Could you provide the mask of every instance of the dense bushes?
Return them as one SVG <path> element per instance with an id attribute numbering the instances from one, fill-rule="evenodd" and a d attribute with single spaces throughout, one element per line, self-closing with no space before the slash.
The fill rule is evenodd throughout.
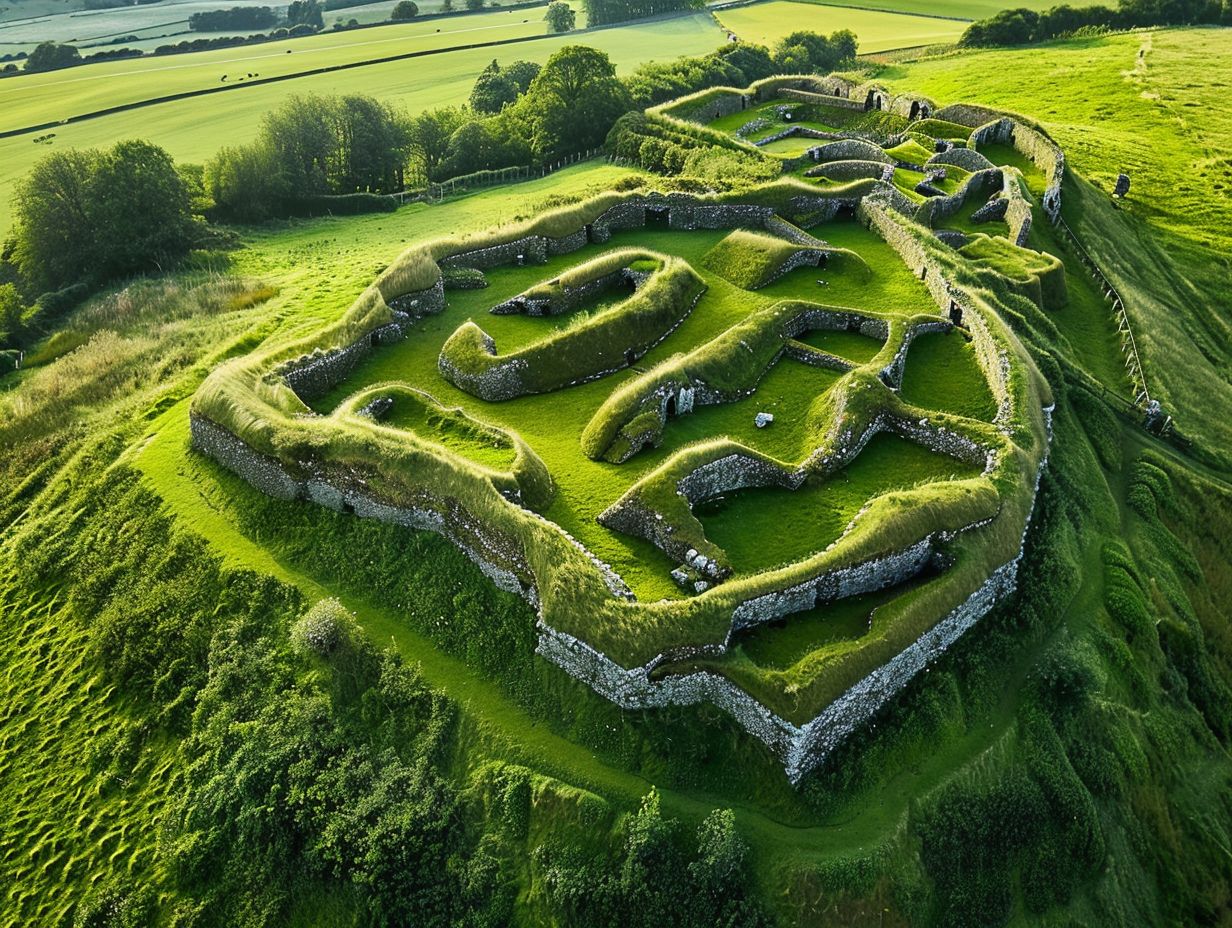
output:
<path id="1" fill-rule="evenodd" d="M 1116 9 L 1100 5 L 1075 8 L 1068 5 L 1056 6 L 1042 12 L 1024 8 L 1002 10 L 993 16 L 976 22 L 967 28 L 960 40 L 961 45 L 972 47 L 990 47 L 1027 44 L 1079 34 L 1083 31 L 1121 29 L 1155 25 L 1179 25 L 1199 23 L 1215 23 L 1232 24 L 1232 5 L 1226 0 L 1122 0 Z"/>
<path id="2" fill-rule="evenodd" d="M 91 149 L 58 151 L 43 158 L 18 185 L 14 200 L 14 225 L 11 259 L 35 291 L 55 289 L 83 281 L 95 282 L 120 275 L 163 268 L 185 254 L 201 233 L 192 216 L 189 188 L 164 150 L 145 141 L 123 141 L 106 150 Z"/>
<path id="3" fill-rule="evenodd" d="M 410 151 L 410 123 L 401 112 L 362 95 L 326 98 L 293 96 L 264 118 L 258 139 L 252 145 L 221 150 L 206 166 L 204 184 L 221 217 L 251 221 L 303 211 L 303 201 L 320 206 L 319 197 L 332 195 L 379 194 L 403 189 L 404 170 Z M 367 204 L 384 209 L 377 201 L 361 199 L 337 205 L 337 211 L 358 211 L 355 207 Z"/>
<path id="4" fill-rule="evenodd" d="M 584 0 L 587 12 L 587 22 L 591 27 L 611 24 L 668 13 L 702 8 L 703 4 L 702 0 Z"/>
<path id="5" fill-rule="evenodd" d="M 657 928 L 668 925 L 680 928 L 758 928 L 771 925 L 769 916 L 753 897 L 747 847 L 735 831 L 734 817 L 729 810 L 715 810 L 702 822 L 693 841 L 694 853 L 685 855 L 679 823 L 663 817 L 658 792 L 652 789 L 637 812 L 625 824 L 625 837 L 619 856 L 612 867 L 578 853 L 548 845 L 539 848 L 534 863 L 547 872 L 546 893 L 553 907 L 560 912 L 566 925 L 619 925 L 623 928 Z"/>
<path id="6" fill-rule="evenodd" d="M 71 66 L 80 63 L 81 58 L 80 53 L 75 47 L 51 42 L 45 42 L 40 44 L 30 53 L 25 62 L 24 69 L 30 72 L 39 72 L 53 70 Z"/>
<path id="7" fill-rule="evenodd" d="M 268 6 L 251 6 L 196 12 L 189 16 L 189 29 L 193 31 L 212 32 L 228 30 L 254 30 L 267 28 L 275 25 L 278 21 L 278 15 Z"/>

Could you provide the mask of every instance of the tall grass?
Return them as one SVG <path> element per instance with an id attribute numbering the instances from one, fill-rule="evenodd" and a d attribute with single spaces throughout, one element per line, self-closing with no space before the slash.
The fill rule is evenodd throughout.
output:
<path id="1" fill-rule="evenodd" d="M 158 383 L 169 369 L 191 363 L 216 343 L 201 320 L 243 311 L 274 296 L 274 288 L 246 279 L 213 274 L 183 278 L 142 279 L 90 301 L 70 317 L 66 325 L 27 355 L 27 370 L 0 399 L 0 451 L 8 453 L 27 443 L 94 416 Z"/>

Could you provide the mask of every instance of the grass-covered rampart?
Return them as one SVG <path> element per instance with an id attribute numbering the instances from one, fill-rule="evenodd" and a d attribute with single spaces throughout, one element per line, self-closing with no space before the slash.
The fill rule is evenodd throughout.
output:
<path id="1" fill-rule="evenodd" d="M 581 436 L 586 453 L 616 461 L 657 440 L 663 429 L 662 391 L 667 386 L 748 396 L 789 343 L 810 330 L 872 325 L 884 342 L 881 351 L 857 366 L 830 355 L 825 362 L 850 371 L 814 402 L 797 453 L 787 460 L 761 459 L 784 473 L 823 479 L 847 466 L 879 429 L 955 455 L 985 472 L 972 482 L 930 481 L 857 500 L 843 537 L 816 554 L 762 573 L 729 562 L 682 499 L 699 504 L 711 493 L 677 496 L 676 488 L 743 447 L 717 436 L 710 444 L 669 449 L 633 472 L 645 474 L 632 490 L 636 510 L 674 536 L 671 545 L 616 518 L 599 521 L 648 540 L 677 560 L 703 555 L 705 577 L 725 581 L 693 598 L 644 602 L 621 597 L 620 581 L 554 527 L 509 503 L 507 496 L 555 513 L 536 467 L 499 471 L 466 456 L 464 447 L 431 465 L 418 458 L 430 446 L 405 429 L 369 428 L 359 417 L 317 416 L 273 371 L 332 370 L 331 383 L 351 369 L 345 353 L 383 341 L 411 313 L 410 339 L 444 307 L 440 266 L 486 268 L 490 283 L 501 265 L 543 262 L 662 217 L 670 229 L 764 227 L 772 209 L 803 222 L 876 188 L 865 185 L 823 191 L 793 178 L 763 188 L 725 195 L 649 197 L 638 192 L 610 194 L 486 233 L 414 247 L 392 264 L 339 321 L 302 340 L 232 363 L 213 375 L 194 401 L 194 414 L 220 424 L 307 481 L 322 479 L 341 489 L 342 506 L 361 474 L 364 490 L 397 505 L 440 513 L 444 531 L 495 569 L 534 589 L 545 625 L 578 637 L 626 668 L 689 648 L 725 646 L 738 607 L 845 569 L 877 570 L 875 564 L 911 546 L 954 547 L 946 577 L 885 610 L 876 635 L 814 675 L 814 667 L 790 686 L 809 695 L 791 711 L 779 699 L 767 699 L 783 715 L 803 721 L 924 632 L 930 623 L 958 606 L 990 571 L 1013 558 L 1033 496 L 1034 472 L 1044 451 L 1041 384 L 987 301 L 967 301 L 980 366 L 999 400 L 999 427 L 903 405 L 877 376 L 897 384 L 915 327 L 948 322 L 837 312 L 804 302 L 750 317 L 687 362 L 671 361 L 638 375 L 630 414 L 600 414 Z M 439 354 L 446 379 L 485 399 L 577 390 L 576 384 L 628 365 L 677 324 L 707 286 L 690 263 L 667 254 L 622 252 L 596 258 L 521 290 L 514 300 L 548 300 L 642 260 L 651 275 L 626 299 L 501 357 L 473 322 L 457 329 Z M 872 280 L 868 262 L 851 251 L 739 231 L 722 241 L 714 261 L 746 283 L 769 284 L 784 259 L 803 250 L 857 291 Z M 466 380 L 503 366 L 528 380 L 488 396 Z M 789 363 L 808 370 L 809 346 L 799 346 Z M 917 225 L 895 227 L 928 250 Z M 396 454 L 380 450 L 393 440 L 406 443 Z M 608 448 L 618 433 L 627 451 Z M 755 267 L 755 283 L 740 268 Z"/>

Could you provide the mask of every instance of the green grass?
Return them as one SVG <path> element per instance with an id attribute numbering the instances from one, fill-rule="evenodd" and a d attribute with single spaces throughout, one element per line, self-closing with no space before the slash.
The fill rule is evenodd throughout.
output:
<path id="1" fill-rule="evenodd" d="M 454 19 L 396 24 L 351 32 L 323 32 L 316 35 L 253 45 L 166 56 L 95 63 L 57 71 L 23 75 L 0 82 L 0 132 L 162 96 L 244 82 L 246 73 L 268 78 L 410 52 L 442 50 L 465 44 L 548 34 L 540 10 L 486 12 Z M 402 64 L 404 73 L 438 65 L 436 57 L 427 62 L 411 60 Z M 328 76 L 342 87 L 357 83 L 357 78 L 341 74 Z M 214 105 L 220 109 L 230 106 L 233 97 L 215 98 Z M 365 68 L 357 73 L 358 80 L 374 80 Z M 273 90 L 284 95 L 290 92 L 285 84 Z M 248 89 L 229 92 L 238 96 L 253 92 Z"/>
<path id="2" fill-rule="evenodd" d="M 1151 390 L 1185 430 L 1197 439 L 1200 454 L 1225 466 L 1232 460 L 1232 390 L 1219 360 L 1232 340 L 1224 318 L 1209 311 L 1210 294 L 1226 290 L 1232 241 L 1227 230 L 1232 228 L 1232 168 L 1227 162 L 1227 139 L 1232 138 L 1232 117 L 1227 114 L 1223 76 L 1232 57 L 1232 33 L 1225 29 L 1156 30 L 1053 44 L 1036 48 L 978 53 L 889 67 L 878 78 L 894 88 L 918 90 L 943 100 L 978 97 L 980 102 L 1030 114 L 1059 142 L 1079 179 L 1065 185 L 1064 216 L 1124 295 Z M 1112 203 L 1109 196 L 1118 173 L 1128 171 L 1135 185 L 1124 203 Z M 1181 178 L 1172 176 L 1177 164 L 1193 165 L 1193 173 Z M 1076 341 L 1085 341 L 1086 323 L 1074 332 Z M 1062 313 L 1055 321 L 1065 333 L 1068 319 Z"/>
<path id="3" fill-rule="evenodd" d="M 710 540 L 726 551 L 738 575 L 771 569 L 805 559 L 838 539 L 859 510 L 875 497 L 893 489 L 907 488 L 925 483 L 973 476 L 978 470 L 895 436 L 879 435 L 873 438 L 852 464 L 825 480 L 810 481 L 796 491 L 766 488 L 740 490 L 704 504 L 696 510 Z M 766 430 L 772 430 L 780 424 L 777 419 Z"/>
<path id="4" fill-rule="evenodd" d="M 859 364 L 867 363 L 882 348 L 879 341 L 857 332 L 822 330 L 814 330 L 797 338 L 801 342 Z"/>
<path id="5" fill-rule="evenodd" d="M 839 29 L 850 29 L 858 36 L 860 53 L 866 53 L 955 41 L 966 25 L 962 22 L 835 6 L 822 6 L 810 3 L 797 3 L 792 0 L 771 0 L 771 2 L 724 10 L 715 14 L 721 24 L 743 40 L 772 46 L 791 32 L 805 30 L 828 34 Z"/>
<path id="6" fill-rule="evenodd" d="M 102 147 L 124 138 L 142 137 L 166 148 L 179 161 L 203 163 L 221 147 L 250 141 L 256 136 L 262 116 L 289 94 L 366 93 L 414 111 L 464 103 L 476 77 L 494 58 L 504 64 L 521 58 L 542 63 L 563 45 L 583 43 L 606 51 L 624 75 L 644 62 L 710 52 L 722 42 L 722 32 L 708 15 L 699 14 L 651 23 L 633 24 L 584 34 L 554 37 L 504 48 L 452 51 L 423 60 L 415 59 L 230 91 L 223 94 L 167 103 L 58 127 L 51 147 Z M 11 195 L 15 184 L 50 147 L 33 144 L 29 135 L 0 140 L 0 229 L 7 229 L 11 221 Z M 25 76 L 0 82 L 0 92 L 13 94 L 17 105 L 1 104 L 0 109 L 13 125 L 45 122 L 42 107 L 26 105 L 20 88 Z M 163 94 L 164 76 L 157 72 L 145 75 L 133 92 L 141 98 Z M 131 68 L 145 63 L 121 62 L 87 66 L 58 73 L 65 79 L 87 79 L 94 68 Z M 156 66 L 192 67 L 193 55 L 153 60 Z M 305 68 L 313 67 L 317 56 L 296 52 L 281 56 Z M 53 102 L 61 110 L 81 111 L 71 95 L 61 93 Z M 379 30 L 320 37 L 323 42 L 347 42 Z M 223 58 L 262 53 L 263 46 L 222 51 Z M 212 84 L 231 67 L 215 63 L 210 70 Z M 261 61 L 243 69 L 267 73 Z M 100 97 L 107 97 L 106 82 L 100 82 Z"/>
<path id="7" fill-rule="evenodd" d="M 931 408 L 988 421 L 996 414 L 996 403 L 978 366 L 973 349 L 956 330 L 946 334 L 931 333 L 916 337 L 908 351 L 901 392 L 904 400 L 924 408 Z"/>
<path id="8" fill-rule="evenodd" d="M 961 19 L 981 19 L 1008 8 L 1003 0 L 816 0 L 821 6 L 852 7 L 923 16 L 944 17 L 953 17 Z M 1050 0 L 1027 0 L 1021 5 L 1029 9 L 1044 10 L 1053 5 Z M 813 0 L 799 0 L 799 2 L 813 2 Z"/>
<path id="9" fill-rule="evenodd" d="M 8 0 L 8 4 L 0 7 L 0 54 L 28 50 L 44 40 L 77 46 L 84 55 L 110 47 L 153 49 L 159 45 L 218 36 L 246 35 L 256 31 L 268 32 L 277 26 L 262 30 L 225 30 L 217 32 L 190 31 L 188 21 L 192 13 L 222 9 L 217 0 L 163 0 L 159 3 L 123 6 L 105 10 L 84 11 L 75 0 Z M 397 0 L 380 1 L 323 13 L 327 30 L 338 20 L 345 22 L 355 19 L 363 24 L 387 21 Z M 440 11 L 444 0 L 425 0 L 419 4 L 420 16 Z M 270 5 L 261 0 L 229 0 L 225 8 Z M 458 28 L 456 18 L 448 28 L 443 22 L 435 24 L 443 29 Z M 532 9 L 526 12 L 533 18 L 543 13 Z M 579 21 L 584 20 L 584 13 L 579 10 Z M 117 45 L 112 42 L 117 38 L 124 39 Z"/>

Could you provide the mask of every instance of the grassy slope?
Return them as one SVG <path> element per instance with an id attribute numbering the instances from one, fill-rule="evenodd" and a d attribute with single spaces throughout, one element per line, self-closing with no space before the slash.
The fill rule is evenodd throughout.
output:
<path id="1" fill-rule="evenodd" d="M 465 102 L 477 75 L 493 58 L 504 63 L 523 58 L 542 62 L 564 45 L 582 42 L 607 52 L 624 74 L 643 62 L 711 51 L 722 42 L 722 33 L 708 14 L 600 30 L 580 36 L 551 37 L 502 49 L 455 51 L 425 59 L 388 63 L 154 106 L 57 128 L 55 147 L 106 146 L 122 138 L 143 137 L 165 147 L 178 161 L 203 162 L 224 145 L 247 142 L 255 135 L 262 115 L 289 94 L 361 92 L 402 105 L 411 112 Z M 10 220 L 9 201 L 14 184 L 48 148 L 31 142 L 30 135 L 0 140 L 0 229 L 7 229 Z M 91 65 L 65 74 L 86 77 L 91 69 L 109 65 Z M 298 65 L 311 68 L 311 56 L 301 56 Z M 149 93 L 158 95 L 160 85 L 151 79 Z M 174 65 L 188 64 L 189 57 L 171 59 Z M 230 68 L 218 65 L 215 79 Z M 258 54 L 266 45 L 247 50 Z M 9 88 L 8 82 L 0 82 L 0 91 Z M 223 55 L 234 58 L 236 49 Z"/>
<path id="2" fill-rule="evenodd" d="M 794 2 L 790 0 L 774 0 L 770 2 L 724 10 L 716 14 L 720 22 L 744 41 L 772 45 L 791 32 L 802 30 L 829 33 L 837 29 L 851 29 L 858 36 L 860 52 L 865 53 L 953 41 L 962 33 L 965 23 L 950 20 Z"/>
<path id="3" fill-rule="evenodd" d="M 1010 893 L 1014 924 L 1055 923 L 1066 913 L 1090 924 L 1216 923 L 1228 913 L 1227 746 L 1208 732 L 1196 707 L 1199 678 L 1183 671 L 1182 653 L 1159 639 L 1189 609 L 1209 639 L 1197 651 L 1222 654 L 1219 674 L 1230 677 L 1225 603 L 1232 587 L 1225 528 L 1232 516 L 1227 486 L 1197 482 L 1169 455 L 1176 499 L 1159 496 L 1164 528 L 1151 503 L 1124 504 L 1142 485 L 1130 476 L 1131 460 L 1154 445 L 1136 430 L 1110 425 L 1070 396 L 1058 409 L 1053 461 L 1026 566 L 1026 586 L 1052 596 L 1044 623 L 1021 602 L 995 615 L 904 696 L 889 723 L 863 733 L 797 799 L 753 755 L 701 764 L 680 754 L 690 728 L 671 730 L 677 741 L 665 763 L 649 745 L 622 751 L 621 739 L 658 724 L 659 713 L 638 718 L 611 713 L 575 740 L 559 737 L 499 689 L 431 646 L 362 596 L 346 595 L 371 633 L 422 662 L 432 682 L 466 703 L 471 748 L 519 758 L 594 788 L 625 809 L 650 781 L 666 785 L 665 807 L 693 823 L 713 805 L 735 805 L 740 825 L 753 845 L 765 891 L 796 925 L 948 922 L 945 902 L 985 903 L 989 887 Z M 0 656 L 15 713 L 0 717 L 6 781 L 22 785 L 4 793 L 6 819 L 26 823 L 24 797 L 42 797 L 41 828 L 6 830 L 0 860 L 8 885 L 6 916 L 14 924 L 46 923 L 65 910 L 83 881 L 134 858 L 138 878 L 154 842 L 149 816 L 169 787 L 158 736 L 137 731 L 139 776 L 126 782 L 126 806 L 81 772 L 81 757 L 53 746 L 91 744 L 93 724 L 119 725 L 125 709 L 96 688 L 100 667 L 80 650 L 77 619 L 38 602 L 46 591 L 25 591 L 6 611 L 31 627 L 1 639 Z M 618 169 L 585 165 L 539 183 L 474 196 L 438 209 L 417 207 L 388 216 L 289 224 L 254 235 L 243 267 L 276 278 L 284 294 L 260 310 L 224 322 L 188 358 L 251 347 L 255 339 L 340 309 L 404 239 L 489 221 L 532 208 L 538 197 L 621 176 Z M 162 399 L 137 391 L 124 409 L 103 409 L 98 421 L 129 432 L 138 464 L 184 528 L 202 534 L 233 563 L 287 579 L 314 596 L 346 584 L 302 569 L 281 546 L 296 540 L 244 525 L 245 508 L 273 513 L 252 492 L 184 453 L 182 404 L 209 363 L 185 371 L 150 371 L 172 383 Z M 987 845 L 990 826 L 1005 819 L 994 800 L 1039 766 L 1036 701 L 1038 666 L 1059 656 L 1095 669 L 1083 697 L 1051 723 L 1061 734 L 1063 782 L 1092 793 L 1109 857 L 1099 869 L 1078 867 L 1070 845 L 1043 845 L 1042 865 L 1033 870 L 1003 844 Z M 1101 544 L 1112 539 L 1125 544 L 1149 582 L 1147 627 L 1130 632 L 1105 613 Z M 1049 792 L 1008 823 L 1014 841 L 1053 817 L 1058 794 Z M 107 464 L 116 449 L 102 448 L 91 462 L 72 463 L 53 445 L 41 455 L 70 473 Z M 1169 527 L 1198 560 L 1195 571 L 1167 541 Z M 728 732 L 720 719 L 701 732 L 712 747 Z M 548 673 L 544 678 L 583 706 L 587 697 Z M 308 520 L 320 532 L 338 524 L 319 512 Z M 1039 887 L 1071 887 L 1051 903 Z M 1004 922 L 1008 912 L 994 906 L 988 922 Z M 84 823 L 96 821 L 104 830 L 86 837 Z"/>
<path id="4" fill-rule="evenodd" d="M 1144 32 L 1033 49 L 975 54 L 895 66 L 880 76 L 892 86 L 917 89 L 944 101 L 971 99 L 1033 115 L 1058 140 L 1081 179 L 1067 187 L 1064 216 L 1126 297 L 1152 392 L 1200 444 L 1200 452 L 1225 464 L 1232 460 L 1232 383 L 1226 359 L 1232 347 L 1232 329 L 1210 295 L 1226 293 L 1232 281 L 1228 228 L 1232 227 L 1232 171 L 1224 145 L 1232 132 L 1223 77 L 1232 63 L 1232 30 L 1209 29 Z M 1108 195 L 1119 171 L 1129 172 L 1133 185 L 1124 204 L 1113 204 Z M 1067 324 L 1064 311 L 1055 320 L 1064 332 Z"/>

